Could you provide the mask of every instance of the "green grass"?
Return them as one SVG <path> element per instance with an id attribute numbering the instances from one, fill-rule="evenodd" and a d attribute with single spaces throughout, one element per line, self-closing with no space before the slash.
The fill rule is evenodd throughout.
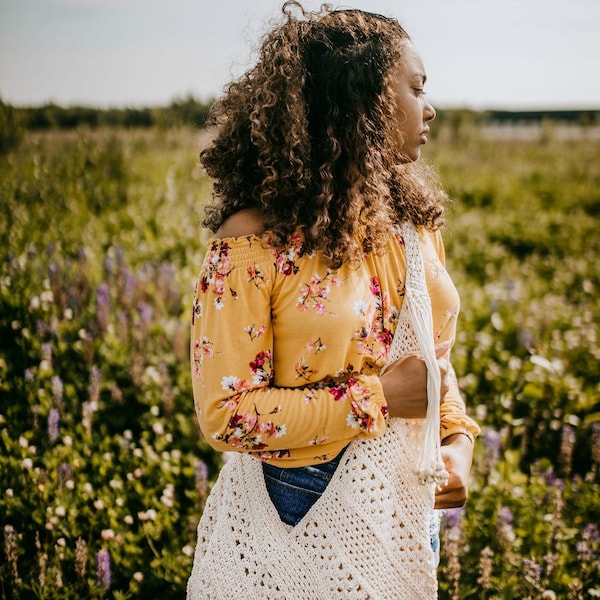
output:
<path id="1" fill-rule="evenodd" d="M 189 323 L 193 285 L 208 235 L 198 225 L 210 188 L 198 165 L 199 134 L 195 131 L 154 129 L 28 133 L 18 148 L 0 157 L 1 246 L 0 285 L 0 518 L 4 539 L 0 555 L 0 598 L 181 598 L 191 567 L 196 523 L 220 461 L 199 434 L 193 409 L 188 361 Z M 548 128 L 537 141 L 492 140 L 470 126 L 455 136 L 444 130 L 428 146 L 426 157 L 437 168 L 452 199 L 445 234 L 449 267 L 462 295 L 460 332 L 454 358 L 469 409 L 484 428 L 477 444 L 471 494 L 466 508 L 445 515 L 439 598 L 539 598 L 549 589 L 559 598 L 590 598 L 600 587 L 599 494 L 600 448 L 599 249 L 600 141 L 555 139 Z M 110 586 L 98 562 L 106 550 L 110 561 Z"/>

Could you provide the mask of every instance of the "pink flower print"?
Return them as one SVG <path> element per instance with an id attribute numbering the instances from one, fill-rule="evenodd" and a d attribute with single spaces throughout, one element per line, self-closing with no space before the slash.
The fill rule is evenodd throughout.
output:
<path id="1" fill-rule="evenodd" d="M 347 399 L 347 388 L 345 384 L 341 383 L 341 384 L 330 386 L 328 389 L 329 393 L 333 396 L 335 401 L 341 401 Z"/>
<path id="2" fill-rule="evenodd" d="M 200 371 L 205 357 L 214 357 L 214 352 L 213 345 L 208 338 L 204 337 L 200 340 L 195 340 L 193 346 L 193 352 L 194 374 L 197 379 L 201 379 Z"/>
<path id="3" fill-rule="evenodd" d="M 209 284 L 211 280 L 211 278 L 206 275 L 203 275 L 200 279 L 198 285 L 202 293 L 206 293 L 206 292 L 209 288 Z"/>
<path id="4" fill-rule="evenodd" d="M 255 455 L 264 462 L 269 462 L 270 460 L 288 458 L 291 454 L 290 449 L 281 449 L 283 450 L 259 452 Z"/>
<path id="5" fill-rule="evenodd" d="M 383 343 L 388 349 L 391 345 L 392 339 L 393 337 L 391 331 L 388 329 L 384 328 L 376 337 L 377 341 Z"/>
<path id="6" fill-rule="evenodd" d="M 195 320 L 196 318 L 200 318 L 202 315 L 202 303 L 197 296 L 195 296 L 193 302 L 192 318 L 191 322 L 192 326 L 195 324 Z"/>
<path id="7" fill-rule="evenodd" d="M 262 273 L 257 265 L 247 267 L 248 278 L 248 282 L 254 284 L 258 288 L 265 284 L 267 280 L 263 273 Z"/>
<path id="8" fill-rule="evenodd" d="M 362 409 L 356 402 L 352 402 L 350 411 L 347 416 L 346 422 L 349 427 L 356 428 L 358 427 L 361 431 L 368 432 L 372 431 L 376 422 L 375 418 L 365 413 Z"/>
<path id="9" fill-rule="evenodd" d="M 377 276 L 371 278 L 370 283 L 370 290 L 372 295 L 375 296 L 379 296 L 381 292 L 380 282 Z"/>
<path id="10" fill-rule="evenodd" d="M 340 280 L 332 276 L 332 272 L 328 270 L 326 275 L 323 279 L 318 275 L 314 275 L 309 282 L 301 286 L 300 293 L 296 306 L 298 310 L 305 311 L 311 306 L 320 314 L 327 312 L 326 306 L 324 302 L 327 298 L 332 285 L 340 285 Z"/>
<path id="11" fill-rule="evenodd" d="M 272 355 L 270 351 L 261 351 L 255 356 L 254 360 L 249 363 L 250 370 L 253 375 L 253 382 L 256 386 L 270 381 L 272 372 Z"/>
<path id="12" fill-rule="evenodd" d="M 288 259 L 283 255 L 279 255 L 277 259 L 278 272 L 283 275 L 288 276 L 296 274 L 299 270 L 299 269 L 292 260 Z"/>
<path id="13" fill-rule="evenodd" d="M 318 314 L 324 314 L 326 311 L 326 307 L 322 302 L 318 301 L 316 301 L 314 307 Z"/>
<path id="14" fill-rule="evenodd" d="M 241 379 L 235 376 L 224 376 L 221 381 L 221 385 L 223 390 L 225 390 L 236 393 L 240 393 L 249 389 L 250 389 L 250 385 L 247 380 Z"/>
<path id="15" fill-rule="evenodd" d="M 274 250 L 277 272 L 283 275 L 288 276 L 294 275 L 299 272 L 299 268 L 295 263 L 296 259 L 304 255 L 303 237 L 299 232 L 295 232 L 291 237 L 289 246 L 282 251 Z"/>
<path id="16" fill-rule="evenodd" d="M 310 368 L 303 357 L 302 361 L 297 362 L 295 365 L 296 379 L 300 379 L 301 378 L 307 381 L 310 381 L 312 376 L 316 373 L 316 370 Z"/>
<path id="17" fill-rule="evenodd" d="M 215 307 L 219 310 L 223 308 L 224 283 L 223 279 L 219 278 L 214 282 L 213 291 L 214 301 Z"/>
<path id="18" fill-rule="evenodd" d="M 305 388 L 304 395 L 304 400 L 305 404 L 309 404 L 312 400 L 316 398 L 317 394 L 317 389 Z"/>
<path id="19" fill-rule="evenodd" d="M 274 437 L 278 438 L 286 435 L 287 431 L 287 427 L 284 425 L 278 425 L 271 421 L 267 421 L 258 425 L 257 431 L 266 436 L 264 437 Z"/>
<path id="20" fill-rule="evenodd" d="M 224 408 L 231 412 L 235 411 L 241 399 L 240 393 L 235 395 L 227 398 L 221 401 L 217 406 L 219 409 Z"/>
<path id="21" fill-rule="evenodd" d="M 251 451 L 258 451 L 263 450 L 269 446 L 262 439 L 277 437 L 281 437 L 287 434 L 287 429 L 285 424 L 277 425 L 271 420 L 261 421 L 261 416 L 255 408 L 253 413 L 247 412 L 233 414 L 228 421 L 227 433 L 223 434 L 215 434 L 214 438 L 218 441 L 224 441 L 233 447 L 238 448 L 242 448 Z M 270 411 L 269 415 L 276 414 L 281 410 L 279 406 Z"/>
<path id="22" fill-rule="evenodd" d="M 308 310 L 308 306 L 304 303 L 304 299 L 302 296 L 298 298 L 298 301 L 296 307 L 300 312 L 304 312 Z"/>
<path id="23" fill-rule="evenodd" d="M 241 437 L 248 430 L 253 430 L 256 425 L 258 419 L 256 415 L 248 413 L 239 413 L 232 415 L 228 424 L 229 430 L 235 430 L 231 433 L 236 437 Z"/>
<path id="24" fill-rule="evenodd" d="M 328 443 L 328 436 L 324 435 L 322 436 L 314 436 L 309 442 L 310 445 L 322 445 Z"/>
<path id="25" fill-rule="evenodd" d="M 351 411 L 347 414 L 346 423 L 349 427 L 355 428 L 359 428 L 363 431 L 367 432 L 371 431 L 374 423 L 374 419 L 358 410 L 354 402 L 351 407 Z"/>
<path id="26" fill-rule="evenodd" d="M 249 325 L 244 328 L 244 330 L 249 336 L 251 341 L 252 341 L 263 336 L 267 328 L 263 325 L 257 328 L 255 325 Z"/>
<path id="27" fill-rule="evenodd" d="M 326 345 L 323 344 L 320 337 L 315 340 L 308 341 L 304 348 L 308 351 L 310 351 L 314 350 L 314 353 L 317 354 L 321 351 L 325 349 L 326 349 Z"/>
<path id="28" fill-rule="evenodd" d="M 300 232 L 296 231 L 292 235 L 290 239 L 290 244 L 294 251 L 296 255 L 300 257 L 304 255 L 304 240 L 303 236 Z"/>
<path id="29" fill-rule="evenodd" d="M 198 285 L 198 290 L 203 294 L 212 291 L 216 308 L 221 309 L 223 305 L 225 287 L 225 280 L 231 271 L 229 255 L 230 246 L 226 243 L 216 239 L 213 243 L 207 255 L 205 266 L 205 270 L 200 279 Z M 236 294 L 234 290 L 229 290 L 235 299 Z"/>

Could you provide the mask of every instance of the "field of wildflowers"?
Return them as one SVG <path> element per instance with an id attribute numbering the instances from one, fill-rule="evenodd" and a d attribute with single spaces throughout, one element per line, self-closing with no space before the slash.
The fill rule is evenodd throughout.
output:
<path id="1" fill-rule="evenodd" d="M 209 187 L 197 162 L 197 131 L 154 129 L 26 133 L 19 147 L 0 155 L 1 248 L 0 275 L 0 595 L 1 599 L 182 598 L 192 559 L 197 521 L 221 462 L 199 434 L 192 406 L 188 358 L 188 331 L 193 285 L 207 236 L 198 226 Z M 440 132 L 425 157 L 436 166 L 453 201 L 445 234 L 449 267 L 464 299 L 454 360 L 470 410 L 483 427 L 477 446 L 471 493 L 467 507 L 444 514 L 439 598 L 600 598 L 600 405 L 599 290 L 600 142 L 590 139 L 558 140 L 547 127 L 536 140 L 487 139 L 479 129 L 467 127 Z"/>

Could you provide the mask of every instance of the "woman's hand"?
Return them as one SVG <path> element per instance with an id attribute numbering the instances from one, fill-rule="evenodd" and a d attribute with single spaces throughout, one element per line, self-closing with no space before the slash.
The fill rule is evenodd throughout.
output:
<path id="1" fill-rule="evenodd" d="M 408 355 L 391 364 L 380 378 L 390 417 L 411 418 L 425 418 L 427 411 L 427 367 L 422 357 L 415 355 Z M 447 379 L 448 363 L 446 359 L 442 358 L 447 352 L 450 346 L 450 342 L 445 342 L 436 347 L 436 354 L 442 380 L 440 402 L 448 390 L 448 383 Z"/>
<path id="2" fill-rule="evenodd" d="M 435 504 L 435 509 L 444 509 L 462 507 L 468 498 L 468 487 L 473 456 L 473 444 L 469 437 L 463 434 L 454 434 L 443 440 L 441 449 L 442 457 L 449 475 L 448 483 L 440 488 L 436 489 Z"/>

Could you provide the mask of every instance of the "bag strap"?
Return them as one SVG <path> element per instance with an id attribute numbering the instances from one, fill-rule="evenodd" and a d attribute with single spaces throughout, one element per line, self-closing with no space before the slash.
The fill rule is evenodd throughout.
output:
<path id="1" fill-rule="evenodd" d="M 418 234 L 412 222 L 403 222 L 399 228 L 404 241 L 407 265 L 403 309 L 408 321 L 406 327 L 399 319 L 390 348 L 387 366 L 406 352 L 406 335 L 412 333 L 416 345 L 424 360 L 427 367 L 427 396 L 428 400 L 421 451 L 415 471 L 421 484 L 435 483 L 439 485 L 447 482 L 449 475 L 444 466 L 441 454 L 440 431 L 440 399 L 441 377 L 435 353 L 431 300 L 427 289 L 424 263 L 421 252 Z"/>

